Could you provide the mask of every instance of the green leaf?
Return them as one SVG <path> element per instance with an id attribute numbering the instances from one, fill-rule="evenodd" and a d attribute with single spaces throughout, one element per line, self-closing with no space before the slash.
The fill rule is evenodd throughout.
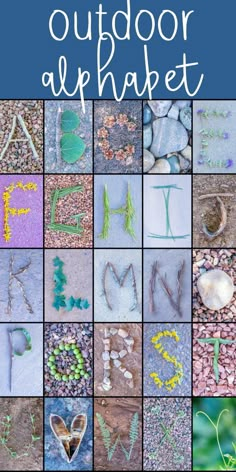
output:
<path id="1" fill-rule="evenodd" d="M 32 434 L 32 441 L 34 442 L 40 440 L 41 438 L 42 437 L 38 436 Z"/>
<path id="2" fill-rule="evenodd" d="M 62 158 L 65 162 L 70 163 L 75 163 L 82 156 L 84 152 L 86 147 L 84 142 L 80 137 L 76 135 L 71 133 L 68 133 L 63 135 L 60 141 L 60 143 Z"/>
<path id="3" fill-rule="evenodd" d="M 65 308 L 67 311 L 71 311 L 75 304 L 75 301 L 73 296 L 69 297 L 71 298 L 65 300 Z"/>
<path id="4" fill-rule="evenodd" d="M 70 132 L 74 130 L 79 126 L 80 122 L 80 120 L 77 114 L 74 112 L 70 110 L 69 110 L 62 112 L 61 123 L 61 127 L 62 131 L 66 133 Z"/>

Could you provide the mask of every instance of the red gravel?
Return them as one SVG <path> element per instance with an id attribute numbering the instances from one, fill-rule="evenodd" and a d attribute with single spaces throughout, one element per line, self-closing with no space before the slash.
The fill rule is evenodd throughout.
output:
<path id="1" fill-rule="evenodd" d="M 233 323 L 193 323 L 193 396 L 212 396 L 216 397 L 221 396 L 235 396 L 236 392 L 235 372 L 236 352 L 236 344 L 220 345 L 220 352 L 218 361 L 219 371 L 219 384 L 216 383 L 215 377 L 213 369 L 214 349 L 213 344 L 200 343 L 197 339 L 209 337 L 236 340 L 236 325 Z"/>

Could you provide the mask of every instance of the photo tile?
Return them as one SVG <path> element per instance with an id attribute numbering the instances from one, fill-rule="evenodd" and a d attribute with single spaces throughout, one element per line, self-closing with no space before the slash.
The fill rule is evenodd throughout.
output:
<path id="1" fill-rule="evenodd" d="M 236 249 L 197 249 L 193 251 L 193 321 L 198 322 L 232 322 L 236 320 L 236 302 L 234 282 L 235 278 L 236 260 Z"/>
<path id="2" fill-rule="evenodd" d="M 183 397 L 191 395 L 191 348 L 192 340 L 191 323 L 144 323 L 143 328 L 143 374 L 144 396 L 170 397 L 178 396 Z"/>
<path id="3" fill-rule="evenodd" d="M 0 467 L 2 471 L 19 470 L 35 471 L 36 470 L 43 470 L 44 457 L 43 452 L 43 398 L 0 398 L 0 419 L 1 423 L 0 442 Z"/>
<path id="4" fill-rule="evenodd" d="M 143 100 L 143 167 L 144 173 L 157 174 L 182 174 L 191 173 L 192 151 L 192 100 Z"/>
<path id="5" fill-rule="evenodd" d="M 143 408 L 143 459 L 144 465 L 143 470 L 152 471 L 162 470 L 160 471 L 191 470 L 192 440 L 192 433 L 191 429 L 192 417 L 192 400 L 188 398 L 145 398 Z"/>
<path id="6" fill-rule="evenodd" d="M 0 174 L 34 174 L 43 172 L 43 100 L 0 100 Z"/>
<path id="7" fill-rule="evenodd" d="M 201 398 L 193 398 L 193 470 L 233 470 L 235 467 L 235 424 L 236 402 L 236 398 Z"/>
<path id="8" fill-rule="evenodd" d="M 44 240 L 45 244 L 45 248 L 78 248 L 82 247 L 87 248 L 92 247 L 93 237 L 93 179 L 91 175 L 48 175 L 44 177 L 45 199 L 44 215 L 45 231 Z"/>
<path id="9" fill-rule="evenodd" d="M 87 470 L 85 471 L 93 470 L 92 466 L 93 462 L 93 402 L 91 398 L 46 398 L 44 412 L 44 452 L 45 470 L 50 471 L 61 470 L 65 471 L 70 470 Z"/>
<path id="10" fill-rule="evenodd" d="M 236 195 L 235 191 L 236 187 L 236 176 L 230 175 L 193 175 L 193 248 L 230 248 L 236 246 L 235 226 L 236 216 Z"/>
<path id="11" fill-rule="evenodd" d="M 87 397 L 93 395 L 93 323 L 45 323 L 44 327 L 45 359 L 45 374 L 44 383 L 45 397 Z"/>
<path id="12" fill-rule="evenodd" d="M 190 322 L 192 318 L 191 301 L 191 249 L 145 249 L 143 252 L 143 273 L 144 295 L 144 322 Z"/>
<path id="13" fill-rule="evenodd" d="M 15 397 L 20 396 L 24 397 L 43 396 L 43 323 L 25 323 L 0 323 L 0 342 L 1 348 L 0 367 L 1 375 L 0 396 L 5 397 Z"/>
<path id="14" fill-rule="evenodd" d="M 136 398 L 120 397 L 122 398 L 98 398 L 94 399 L 94 436 L 96 439 L 94 442 L 94 471 L 104 470 L 115 471 L 121 469 L 123 470 L 142 471 L 142 398 Z M 110 441 L 106 440 L 109 434 Z"/>
<path id="15" fill-rule="evenodd" d="M 138 322 L 142 321 L 142 251 L 137 249 L 96 249 L 94 252 L 94 321 L 99 322 Z"/>
<path id="16" fill-rule="evenodd" d="M 0 240 L 0 248 L 43 248 L 43 176 L 37 175 L 0 175 L 0 192 L 2 196 L 0 204 L 0 219 L 1 223 Z"/>
<path id="17" fill-rule="evenodd" d="M 235 158 L 236 136 L 235 128 L 236 118 L 236 100 L 193 100 L 193 172 L 203 174 L 229 174 L 236 173 L 236 162 Z"/>
<path id="18" fill-rule="evenodd" d="M 232 323 L 193 323 L 193 396 L 206 396 L 210 397 L 219 396 L 236 396 L 235 366 L 236 350 L 236 324 Z"/>
<path id="19" fill-rule="evenodd" d="M 84 111 L 80 100 L 45 100 L 45 172 L 52 174 L 56 173 L 61 174 L 80 174 L 91 173 L 93 168 L 93 140 L 92 133 L 93 111 L 93 104 L 91 100 L 85 100 L 85 109 Z"/>
<path id="20" fill-rule="evenodd" d="M 142 323 L 95 323 L 94 328 L 94 396 L 120 397 L 125 396 L 142 396 Z"/>
<path id="21" fill-rule="evenodd" d="M 0 314 L 1 312 L 0 322 L 43 322 L 43 249 L 0 249 L 0 275 L 1 279 L 0 300 Z"/>
<path id="22" fill-rule="evenodd" d="M 45 321 L 50 322 L 76 322 L 80 321 L 91 322 L 93 314 L 93 275 L 92 271 L 93 259 L 92 249 L 49 249 L 45 251 L 45 279 L 44 283 L 45 295 Z"/>
<path id="23" fill-rule="evenodd" d="M 123 174 L 138 173 L 142 173 L 142 100 L 123 100 L 120 102 L 113 100 L 94 100 L 94 172 L 101 174 L 110 174 L 119 173 Z"/>
<path id="24" fill-rule="evenodd" d="M 94 246 L 104 248 L 115 248 L 117 247 L 132 248 L 142 247 L 142 177 L 138 175 L 96 175 L 94 181 Z"/>
<path id="25" fill-rule="evenodd" d="M 168 176 L 146 175 L 143 178 L 143 243 L 144 247 L 157 248 L 183 248 L 191 247 L 191 216 L 192 212 L 191 205 L 191 176 L 187 175 L 172 175 Z"/>

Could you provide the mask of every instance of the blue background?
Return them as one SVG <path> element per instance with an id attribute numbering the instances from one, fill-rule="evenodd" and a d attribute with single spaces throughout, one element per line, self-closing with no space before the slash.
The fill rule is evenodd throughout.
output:
<path id="1" fill-rule="evenodd" d="M 57 42 L 51 38 L 48 27 L 49 17 L 54 9 L 64 9 L 72 19 L 74 10 L 80 11 L 79 19 L 87 26 L 87 10 L 96 11 L 100 2 L 96 0 L 43 0 L 39 1 L 25 0 L 2 0 L 0 14 L 1 69 L 0 78 L 0 98 L 54 98 L 50 88 L 43 87 L 41 79 L 43 72 L 50 71 L 57 73 L 58 58 L 62 55 L 67 56 L 69 76 L 66 89 L 74 89 L 78 66 L 90 71 L 91 79 L 85 90 L 85 98 L 98 98 L 96 67 L 97 29 L 98 15 L 92 15 L 94 37 L 93 41 L 78 41 L 73 35 L 73 28 L 64 42 Z M 184 99 L 186 95 L 183 89 L 173 93 L 167 91 L 163 80 L 166 72 L 182 62 L 182 56 L 185 51 L 189 62 L 199 62 L 193 77 L 192 90 L 196 86 L 201 72 L 206 75 L 197 97 L 202 98 L 234 98 L 236 85 L 234 72 L 235 64 L 233 44 L 235 46 L 235 0 L 161 0 L 131 0 L 132 16 L 133 21 L 139 9 L 149 9 L 157 18 L 163 9 L 172 9 L 177 15 L 183 8 L 187 11 L 194 9 L 195 13 L 190 17 L 188 41 L 183 41 L 180 28 L 176 38 L 170 42 L 164 42 L 157 33 L 148 45 L 151 68 L 160 72 L 160 81 L 152 98 L 173 98 L 174 95 Z M 116 41 L 116 53 L 111 67 L 121 87 L 126 70 L 137 70 L 141 85 L 144 81 L 143 43 L 133 35 L 132 41 Z M 103 8 L 111 13 L 126 6 L 126 0 L 102 0 Z M 111 88 L 107 85 L 102 98 L 113 98 Z M 124 98 L 136 98 L 135 91 L 130 87 Z M 107 15 L 105 25 L 110 25 L 110 15 Z M 80 98 L 77 93 L 73 98 Z M 58 98 L 66 98 L 63 94 Z"/>

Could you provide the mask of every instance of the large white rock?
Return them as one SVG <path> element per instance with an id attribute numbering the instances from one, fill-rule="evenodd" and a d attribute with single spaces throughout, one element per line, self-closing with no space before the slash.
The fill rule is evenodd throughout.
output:
<path id="1" fill-rule="evenodd" d="M 206 272 L 200 276 L 197 282 L 197 286 L 201 297 L 203 302 L 206 307 L 212 310 L 219 310 L 228 304 L 231 300 L 233 296 L 234 292 L 234 285 L 232 279 L 223 271 L 218 269 L 214 269 Z"/>

